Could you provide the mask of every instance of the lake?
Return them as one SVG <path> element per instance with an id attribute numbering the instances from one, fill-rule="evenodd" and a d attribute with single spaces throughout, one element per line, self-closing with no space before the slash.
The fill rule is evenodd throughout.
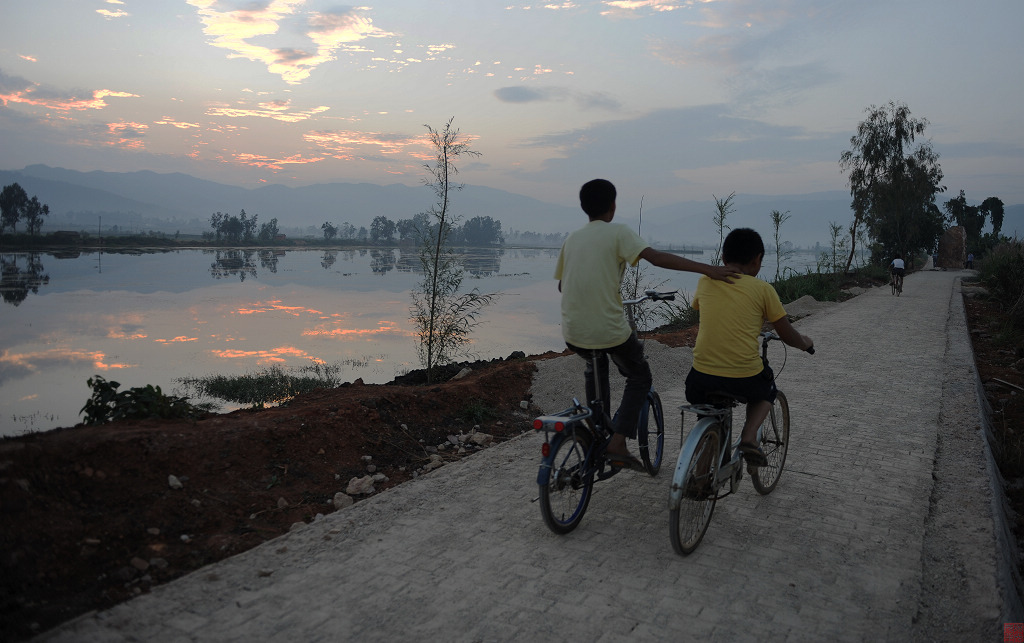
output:
<path id="1" fill-rule="evenodd" d="M 396 249 L 320 250 L 231 250 L 179 249 L 173 251 L 54 254 L 0 253 L 3 271 L 0 354 L 0 437 L 70 426 L 82 421 L 79 412 L 92 393 L 85 381 L 96 375 L 122 384 L 120 390 L 151 384 L 168 393 L 179 393 L 178 378 L 252 373 L 274 365 L 297 369 L 318 360 L 341 367 L 343 380 L 382 384 L 419 367 L 413 323 L 410 319 L 411 292 L 421 281 L 417 253 Z M 552 276 L 558 249 L 505 249 L 468 251 L 463 287 L 500 295 L 496 303 L 485 309 L 472 336 L 471 359 L 506 357 L 517 349 L 531 355 L 562 348 L 558 292 Z M 698 275 L 646 267 L 644 282 L 663 290 L 694 291 Z M 789 262 L 799 270 L 814 263 L 813 253 L 800 253 Z M 768 257 L 761 277 L 774 277 L 774 258 Z"/>

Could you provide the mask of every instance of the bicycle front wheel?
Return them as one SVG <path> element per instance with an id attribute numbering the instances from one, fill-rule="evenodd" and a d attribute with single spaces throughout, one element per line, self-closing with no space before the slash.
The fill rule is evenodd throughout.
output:
<path id="1" fill-rule="evenodd" d="M 652 389 L 647 395 L 645 412 L 641 413 L 637 431 L 638 447 L 645 468 L 651 476 L 655 476 L 659 472 L 662 461 L 664 445 L 664 418 L 660 396 Z"/>
<path id="2" fill-rule="evenodd" d="M 720 451 L 721 441 L 719 424 L 708 428 L 700 438 L 684 474 L 682 496 L 678 509 L 670 509 L 670 537 L 673 548 L 678 554 L 688 555 L 694 551 L 701 541 L 709 525 L 715 508 L 717 491 L 715 483 L 721 458 Z"/>
<path id="3" fill-rule="evenodd" d="M 592 437 L 587 431 L 577 430 L 568 434 L 557 436 L 551 443 L 551 454 L 549 459 L 543 466 L 550 464 L 547 474 L 540 486 L 540 508 L 545 523 L 555 534 L 566 534 L 578 526 L 588 506 L 591 496 L 593 484 L 593 474 L 586 471 L 587 456 L 591 449 Z"/>
<path id="4" fill-rule="evenodd" d="M 769 414 L 761 428 L 761 447 L 767 458 L 768 465 L 760 467 L 752 467 L 748 468 L 754 488 L 762 495 L 766 495 L 774 490 L 781 476 L 786 460 L 790 435 L 790 413 L 787 399 L 782 391 L 777 391 L 777 398 Z"/>

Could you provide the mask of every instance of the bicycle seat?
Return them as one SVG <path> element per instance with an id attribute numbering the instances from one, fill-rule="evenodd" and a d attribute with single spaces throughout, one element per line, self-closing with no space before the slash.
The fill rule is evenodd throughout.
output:
<path id="1" fill-rule="evenodd" d="M 740 404 L 746 404 L 746 398 L 724 391 L 713 391 L 706 394 L 706 403 L 716 407 L 734 407 Z"/>

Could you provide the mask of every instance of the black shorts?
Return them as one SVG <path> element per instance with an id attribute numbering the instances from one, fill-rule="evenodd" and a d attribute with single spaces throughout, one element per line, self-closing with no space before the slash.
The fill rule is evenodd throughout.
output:
<path id="1" fill-rule="evenodd" d="M 742 378 L 731 378 L 706 374 L 691 368 L 685 382 L 685 395 L 690 404 L 703 404 L 708 402 L 707 395 L 713 393 L 727 393 L 748 404 L 760 401 L 775 402 L 777 390 L 775 385 L 773 371 L 767 365 L 762 372 L 754 376 Z"/>
<path id="2" fill-rule="evenodd" d="M 893 268 L 891 269 L 893 274 L 897 274 L 902 277 L 905 276 L 905 268 Z"/>

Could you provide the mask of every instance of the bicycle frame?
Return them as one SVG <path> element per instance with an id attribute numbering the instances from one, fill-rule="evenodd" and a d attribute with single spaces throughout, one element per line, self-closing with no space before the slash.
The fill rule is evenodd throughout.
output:
<path id="1" fill-rule="evenodd" d="M 699 419 L 686 438 L 678 456 L 670 491 L 669 510 L 675 510 L 679 508 L 684 490 L 680 481 L 685 481 L 685 473 L 705 433 L 716 425 L 721 425 L 724 431 L 720 438 L 720 453 L 729 455 L 729 460 L 717 468 L 717 474 L 714 483 L 714 490 L 716 494 L 726 479 L 730 482 L 729 492 L 715 498 L 721 498 L 736 491 L 736 487 L 742 475 L 742 456 L 739 450 L 740 438 L 732 439 L 732 422 L 733 406 L 720 407 L 707 404 L 681 406 L 681 427 L 685 419 L 685 411 L 689 410 L 697 414 Z M 759 443 L 761 439 L 763 427 L 759 427 L 757 437 Z"/>

